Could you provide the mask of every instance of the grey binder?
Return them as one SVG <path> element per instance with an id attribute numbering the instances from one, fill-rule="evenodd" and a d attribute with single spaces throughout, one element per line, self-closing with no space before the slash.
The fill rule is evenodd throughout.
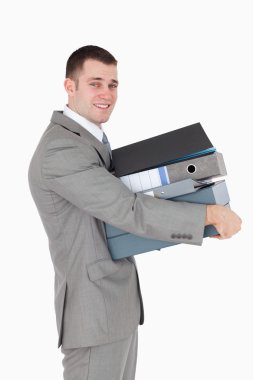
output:
<path id="1" fill-rule="evenodd" d="M 173 197 L 173 201 L 183 201 L 192 203 L 209 204 L 215 204 L 224 205 L 228 204 L 230 200 L 225 180 L 223 180 L 212 184 L 205 186 L 201 188 L 195 188 L 195 192 L 190 193 L 179 196 Z M 170 196 L 167 194 L 166 196 L 166 188 L 162 198 L 169 199 Z M 157 192 L 156 194 L 157 198 L 158 196 Z"/>
<path id="2" fill-rule="evenodd" d="M 136 192 L 145 191 L 155 187 L 163 186 L 187 179 L 198 180 L 208 179 L 209 178 L 225 176 L 227 174 L 222 154 L 217 152 L 211 154 L 179 162 L 165 166 L 162 166 L 148 170 L 120 177 L 121 180 L 131 191 Z"/>
<path id="3" fill-rule="evenodd" d="M 168 199 L 195 192 L 200 188 L 207 186 L 208 185 L 204 182 L 199 181 L 195 181 L 191 179 L 187 179 L 180 181 L 163 186 L 160 186 L 148 191 L 145 191 L 142 193 L 153 196 L 157 198 L 166 199 Z"/>

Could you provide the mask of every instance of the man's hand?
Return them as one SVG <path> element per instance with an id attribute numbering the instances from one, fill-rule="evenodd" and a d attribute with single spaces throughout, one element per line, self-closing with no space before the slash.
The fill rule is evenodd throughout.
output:
<path id="1" fill-rule="evenodd" d="M 218 205 L 207 205 L 206 221 L 206 225 L 212 224 L 218 231 L 219 235 L 213 236 L 219 239 L 226 239 L 231 237 L 235 234 L 240 231 L 242 221 L 240 217 L 234 212 L 228 208 Z"/>

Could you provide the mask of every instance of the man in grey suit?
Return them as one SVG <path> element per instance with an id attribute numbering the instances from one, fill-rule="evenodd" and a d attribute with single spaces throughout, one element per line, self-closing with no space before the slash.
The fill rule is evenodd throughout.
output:
<path id="1" fill-rule="evenodd" d="M 57 326 L 59 336 L 58 347 L 62 346 L 64 373 L 64 380 L 134 380 L 135 374 L 137 351 L 137 330 L 139 324 L 143 324 L 144 316 L 141 292 L 134 257 L 113 261 L 108 250 L 104 226 L 104 221 L 119 228 L 144 237 L 198 245 L 202 244 L 204 225 L 213 223 L 219 232 L 218 239 L 229 238 L 240 229 L 241 220 L 234 212 L 221 206 L 196 205 L 156 199 L 147 195 L 133 193 L 117 178 L 111 173 L 112 165 L 109 145 L 101 125 L 108 120 L 117 100 L 117 61 L 109 52 L 99 47 L 89 45 L 76 50 L 68 59 L 64 84 L 68 97 L 68 104 L 63 111 L 54 111 L 49 125 L 41 138 L 30 163 L 29 178 L 30 189 L 48 237 L 50 251 L 55 271 L 55 307 Z"/>

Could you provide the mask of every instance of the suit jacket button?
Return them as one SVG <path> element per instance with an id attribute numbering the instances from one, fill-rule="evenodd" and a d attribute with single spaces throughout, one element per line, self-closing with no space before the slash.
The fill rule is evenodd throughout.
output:
<path id="1" fill-rule="evenodd" d="M 173 234 L 171 234 L 171 238 L 173 239 L 177 237 L 176 236 L 173 232 Z"/>
<path id="2" fill-rule="evenodd" d="M 185 239 L 189 238 L 188 237 L 188 235 L 184 234 L 182 234 L 182 238 Z"/>
<path id="3" fill-rule="evenodd" d="M 190 240 L 192 239 L 192 235 L 190 233 L 188 236 L 189 241 Z"/>
<path id="4" fill-rule="evenodd" d="M 181 234 L 180 233 L 175 236 L 179 239 L 181 238 Z"/>

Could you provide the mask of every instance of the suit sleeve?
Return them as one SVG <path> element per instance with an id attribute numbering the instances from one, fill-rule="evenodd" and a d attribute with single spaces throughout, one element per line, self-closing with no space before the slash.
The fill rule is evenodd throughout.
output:
<path id="1" fill-rule="evenodd" d="M 44 156 L 42 174 L 48 189 L 56 193 L 80 209 L 103 221 L 128 232 L 144 237 L 148 237 L 153 239 L 200 245 L 202 244 L 206 211 L 206 205 L 192 204 L 185 202 L 176 202 L 154 198 L 144 194 L 131 192 L 121 181 L 110 173 L 100 164 L 98 155 L 92 146 L 74 140 L 66 139 L 57 139 L 48 143 Z M 178 239 L 174 237 L 179 233 L 193 236 L 191 240 L 182 238 Z"/>

